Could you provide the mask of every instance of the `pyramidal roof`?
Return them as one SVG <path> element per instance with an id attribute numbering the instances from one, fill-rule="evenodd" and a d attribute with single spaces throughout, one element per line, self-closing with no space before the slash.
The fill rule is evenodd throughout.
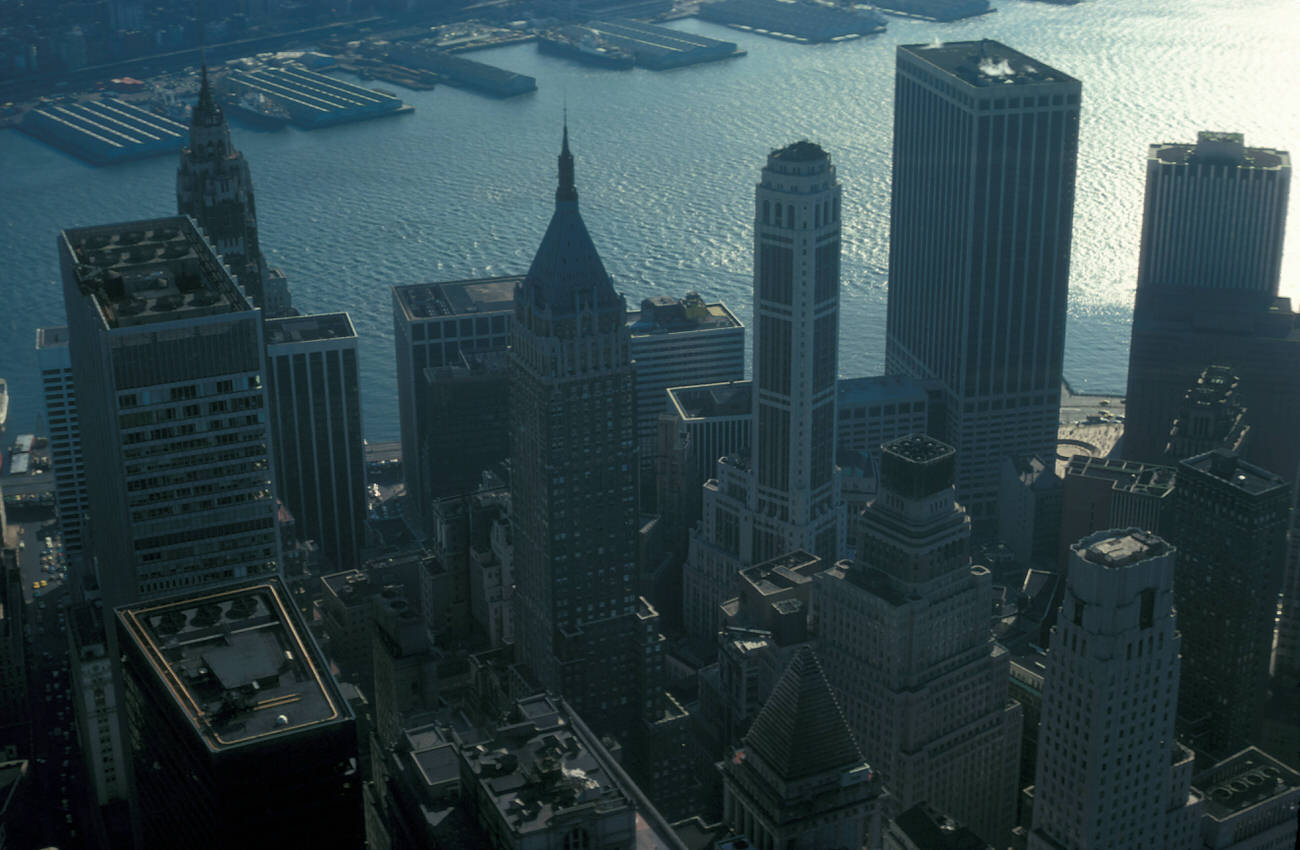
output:
<path id="1" fill-rule="evenodd" d="M 864 758 L 833 695 L 817 656 L 810 648 L 804 647 L 797 654 L 776 685 L 745 737 L 745 744 L 785 781 L 792 781 L 821 773 L 845 770 L 863 762 Z"/>
<path id="2" fill-rule="evenodd" d="M 573 312 L 579 303 L 595 305 L 618 303 L 619 299 L 578 209 L 577 191 L 574 182 L 574 163 L 569 148 L 566 124 L 559 161 L 559 176 L 554 213 L 522 286 L 525 291 L 531 291 L 535 303 L 560 313 Z"/>

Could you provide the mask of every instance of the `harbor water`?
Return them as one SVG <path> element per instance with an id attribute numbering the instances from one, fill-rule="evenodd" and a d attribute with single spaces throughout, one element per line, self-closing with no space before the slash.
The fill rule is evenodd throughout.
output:
<path id="1" fill-rule="evenodd" d="M 1088 0 L 1072 7 L 1019 0 L 995 0 L 999 11 L 969 20 L 939 24 L 890 16 L 883 35 L 821 46 L 793 44 L 694 20 L 676 22 L 674 28 L 737 43 L 748 56 L 666 72 L 602 70 L 539 54 L 532 43 L 474 53 L 472 58 L 538 79 L 536 93 L 501 101 L 449 87 L 396 93 L 416 110 L 405 117 L 305 131 L 260 132 L 235 125 L 235 142 L 251 162 L 263 246 L 271 263 L 283 267 L 301 311 L 349 310 L 360 333 L 366 433 L 371 442 L 395 439 L 398 433 L 390 287 L 396 284 L 523 272 L 545 229 L 552 204 L 561 115 L 566 103 L 584 216 L 617 286 L 633 305 L 647 295 L 698 292 L 723 301 L 749 323 L 753 187 L 768 150 L 803 137 L 830 151 L 845 189 L 840 367 L 845 377 L 879 373 L 884 349 L 894 49 L 897 44 L 993 37 L 1081 79 L 1084 91 L 1065 371 L 1076 392 L 1123 392 L 1148 143 L 1193 140 L 1200 129 L 1243 131 L 1247 144 L 1300 151 L 1300 102 L 1294 97 L 1299 39 L 1293 0 L 1260 0 L 1246 9 L 1231 0 Z M 36 326 L 64 323 L 55 241 L 59 229 L 175 213 L 175 158 L 166 157 L 96 169 L 16 131 L 0 131 L 0 245 L 3 255 L 0 371 L 11 391 L 10 434 L 38 426 L 40 380 L 33 350 Z M 1290 258 L 1283 265 L 1282 294 L 1300 297 L 1296 215 L 1289 223 Z"/>

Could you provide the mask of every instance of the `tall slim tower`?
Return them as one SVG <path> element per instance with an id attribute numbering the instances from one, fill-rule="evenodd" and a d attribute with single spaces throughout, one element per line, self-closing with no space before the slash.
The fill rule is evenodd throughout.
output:
<path id="1" fill-rule="evenodd" d="M 165 592 L 276 572 L 278 545 L 269 429 L 265 413 L 262 320 L 190 218 L 176 217 L 62 231 L 58 239 L 72 366 L 82 433 L 94 436 L 83 443 L 92 541 L 87 553 L 96 557 L 98 581 L 108 608 Z"/>
<path id="2" fill-rule="evenodd" d="M 190 127 L 190 145 L 182 150 L 177 176 L 177 202 L 179 214 L 192 216 L 201 226 L 252 302 L 268 316 L 292 315 L 289 292 L 283 273 L 268 267 L 260 249 L 253 189 L 249 167 L 242 154 L 233 147 L 228 123 L 210 85 L 207 68 L 204 64 L 198 102 L 193 109 Z"/>
<path id="3" fill-rule="evenodd" d="M 844 513 L 834 467 L 839 294 L 841 188 L 828 155 L 815 143 L 800 141 L 770 152 L 755 193 L 752 443 L 747 454 L 722 459 L 715 478 L 704 485 L 703 523 L 691 534 L 690 553 L 684 571 L 684 618 L 688 631 L 711 642 L 720 622 L 716 607 L 735 594 L 738 570 L 798 548 L 833 564 L 844 545 Z"/>
<path id="4" fill-rule="evenodd" d="M 844 562 L 817 576 L 815 606 L 819 616 L 820 650 L 828 677 L 869 762 L 881 771 L 899 813 L 923 801 L 966 824 L 994 847 L 1007 844 L 1014 821 L 1022 714 L 1020 705 L 1007 699 L 1009 655 L 994 652 L 989 626 L 993 580 L 988 568 L 970 564 L 970 519 L 954 498 L 954 449 L 933 438 L 914 434 L 881 445 L 881 492 L 861 514 L 856 562 Z"/>
<path id="5" fill-rule="evenodd" d="M 38 363 L 41 371 L 46 421 L 48 427 L 59 525 L 65 553 L 79 559 L 83 548 L 82 529 L 83 517 L 88 509 L 87 487 L 75 388 L 66 327 L 46 327 L 37 329 L 36 346 Z"/>
<path id="6" fill-rule="evenodd" d="M 561 152 L 554 214 L 526 277 L 517 285 L 510 364 L 511 400 L 512 527 L 516 584 L 516 634 L 519 656 L 545 688 L 562 694 L 588 722 L 602 731 L 625 729 L 640 715 L 636 690 L 639 638 L 635 581 L 637 527 L 635 394 L 624 299 L 615 290 L 580 215 L 566 128 Z"/>
<path id="7" fill-rule="evenodd" d="M 993 518 L 1001 464 L 1007 456 L 1054 456 L 1058 428 L 1081 87 L 1078 80 L 993 40 L 899 47 L 897 52 L 886 372 L 940 380 L 947 406 L 945 433 L 936 435 L 957 448 L 957 494 L 979 528 Z"/>
<path id="8" fill-rule="evenodd" d="M 1159 537 L 1134 529 L 1095 532 L 1072 546 L 1066 593 L 1052 637 L 1044 680 L 1030 850 L 1056 850 L 1063 847 L 1146 847 L 1185 850 L 1200 846 L 1199 797 L 1189 793 L 1194 755 L 1175 741 L 1174 726 L 1178 697 L 1180 637 L 1175 624 L 1173 593 L 1176 550 Z"/>

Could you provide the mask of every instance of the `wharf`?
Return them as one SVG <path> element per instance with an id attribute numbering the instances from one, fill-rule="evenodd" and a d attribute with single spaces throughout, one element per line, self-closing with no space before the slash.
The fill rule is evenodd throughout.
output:
<path id="1" fill-rule="evenodd" d="M 698 15 L 701 19 L 777 38 L 808 43 L 829 42 L 882 32 L 885 28 L 885 20 L 870 10 L 851 11 L 809 2 L 787 2 L 783 0 L 719 0 L 715 2 L 701 4 Z"/>
<path id="2" fill-rule="evenodd" d="M 295 66 L 286 66 L 251 70 L 234 70 L 226 77 L 225 86 L 232 95 L 263 94 L 287 110 L 293 123 L 304 130 L 412 111 L 412 107 L 406 105 L 394 95 L 369 89 Z"/>
<path id="3" fill-rule="evenodd" d="M 19 128 L 29 135 L 94 164 L 104 164 L 177 153 L 188 142 L 188 129 L 184 124 L 155 114 L 118 98 L 107 96 L 95 99 L 79 99 L 68 97 L 53 102 L 37 104 L 25 114 Z"/>
<path id="4" fill-rule="evenodd" d="M 410 44 L 393 44 L 389 48 L 385 59 L 393 63 L 434 72 L 443 81 L 450 85 L 464 87 L 499 98 L 506 98 L 535 91 L 537 87 L 535 78 L 471 60 L 436 49 L 426 42 Z"/>
<path id="5" fill-rule="evenodd" d="M 586 26 L 597 32 L 605 42 L 632 54 L 638 66 L 656 70 L 662 70 L 735 57 L 746 54 L 735 43 L 722 41 L 625 18 L 604 21 L 591 21 Z"/>
<path id="6" fill-rule="evenodd" d="M 989 0 L 872 0 L 875 9 L 886 14 L 939 22 L 948 22 L 981 15 L 997 11 L 989 5 Z"/>

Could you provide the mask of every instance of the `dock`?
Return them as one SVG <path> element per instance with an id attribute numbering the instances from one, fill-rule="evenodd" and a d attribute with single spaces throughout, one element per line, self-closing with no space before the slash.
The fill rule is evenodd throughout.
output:
<path id="1" fill-rule="evenodd" d="M 607 43 L 633 54 L 637 66 L 655 70 L 664 70 L 739 56 L 745 53 L 735 43 L 717 40 L 625 18 L 591 21 L 586 25 L 598 33 Z"/>
<path id="2" fill-rule="evenodd" d="M 996 10 L 991 8 L 988 0 L 872 0 L 872 6 L 883 13 L 939 22 L 948 22 L 989 13 Z"/>
<path id="3" fill-rule="evenodd" d="M 471 60 L 439 50 L 425 42 L 393 44 L 389 48 L 385 59 L 392 63 L 434 72 L 444 82 L 450 85 L 466 88 L 496 97 L 506 98 L 535 91 L 537 87 L 535 78 Z"/>
<path id="4" fill-rule="evenodd" d="M 789 2 L 785 0 L 718 0 L 700 5 L 698 15 L 701 19 L 777 38 L 808 43 L 830 42 L 883 32 L 885 28 L 885 21 L 880 15 L 869 11 L 853 11 L 807 2 Z"/>
<path id="5" fill-rule="evenodd" d="M 20 130 L 37 139 L 94 164 L 105 164 L 177 153 L 188 141 L 188 126 L 158 115 L 115 97 L 80 100 L 72 98 L 37 105 L 26 113 L 20 125 Z"/>
<path id="6" fill-rule="evenodd" d="M 261 68 L 254 70 L 234 70 L 226 77 L 225 86 L 234 97 L 249 93 L 260 93 L 286 109 L 293 124 L 306 130 L 407 112 L 412 110 L 393 94 L 370 89 L 295 66 Z"/>

